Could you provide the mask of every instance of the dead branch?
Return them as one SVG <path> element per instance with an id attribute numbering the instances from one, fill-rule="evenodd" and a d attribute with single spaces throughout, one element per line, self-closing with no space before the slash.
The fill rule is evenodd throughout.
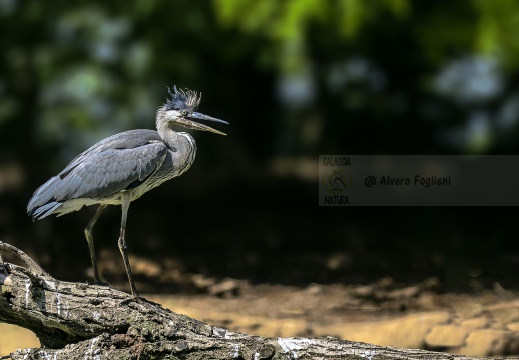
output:
<path id="1" fill-rule="evenodd" d="M 370 360 L 387 359 L 439 359 L 460 360 L 469 358 L 462 356 L 418 350 L 383 347 L 332 338 L 266 338 L 235 332 L 209 325 L 163 308 L 158 304 L 145 301 L 141 303 L 132 301 L 130 295 L 105 286 L 63 282 L 55 279 L 41 269 L 36 263 L 20 250 L 10 245 L 0 242 L 0 250 L 11 252 L 21 259 L 27 268 L 0 261 L 0 321 L 24 327 L 34 332 L 41 342 L 41 348 L 18 350 L 5 358 L 12 359 L 236 359 L 366 359 Z"/>

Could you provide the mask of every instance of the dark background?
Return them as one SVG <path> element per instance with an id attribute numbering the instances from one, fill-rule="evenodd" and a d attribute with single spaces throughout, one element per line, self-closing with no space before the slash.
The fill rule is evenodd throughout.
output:
<path id="1" fill-rule="evenodd" d="M 0 0 L 0 239 L 26 250 L 57 278 L 84 282 L 90 262 L 83 230 L 96 209 L 91 207 L 61 218 L 52 217 L 33 223 L 24 210 L 34 190 L 62 169 L 76 155 L 104 137 L 132 128 L 153 128 L 155 109 L 165 101 L 168 85 L 202 91 L 201 112 L 229 121 L 229 126 L 216 126 L 229 136 L 195 132 L 199 152 L 192 168 L 179 178 L 169 181 L 130 205 L 127 239 L 130 253 L 161 265 L 170 260 L 183 272 L 219 278 L 227 277 L 303 286 L 311 282 L 367 283 L 389 275 L 400 282 L 421 281 L 429 277 L 439 277 L 446 291 L 480 291 L 497 283 L 518 291 L 519 249 L 515 207 L 371 207 L 318 207 L 318 155 L 323 154 L 514 154 L 518 152 L 519 110 L 519 3 L 512 1 L 301 0 L 111 1 L 46 2 L 33 0 Z M 109 207 L 99 221 L 94 233 L 98 252 L 108 251 L 121 266 L 119 280 L 125 280 L 117 244 L 121 208 Z"/>

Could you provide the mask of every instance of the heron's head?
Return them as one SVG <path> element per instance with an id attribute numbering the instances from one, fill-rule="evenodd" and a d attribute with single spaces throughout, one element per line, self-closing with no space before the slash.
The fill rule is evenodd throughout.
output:
<path id="1" fill-rule="evenodd" d="M 203 124 L 196 122 L 200 120 L 204 120 L 228 124 L 227 122 L 216 118 L 205 115 L 197 111 L 197 109 L 201 99 L 201 95 L 194 91 L 188 90 L 178 90 L 175 85 L 172 92 L 168 87 L 168 91 L 171 97 L 167 99 L 166 103 L 159 109 L 160 116 L 160 120 L 173 125 L 178 125 L 186 128 L 211 132 L 222 135 L 226 135 L 226 134 Z"/>

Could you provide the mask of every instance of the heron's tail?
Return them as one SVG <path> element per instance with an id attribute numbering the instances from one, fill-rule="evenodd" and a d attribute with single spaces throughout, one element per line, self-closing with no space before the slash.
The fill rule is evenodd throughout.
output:
<path id="1" fill-rule="evenodd" d="M 59 179 L 60 177 L 56 176 L 48 180 L 45 184 L 44 184 L 37 189 L 30 200 L 27 207 L 27 211 L 28 215 L 34 217 L 32 218 L 38 220 L 48 216 L 51 214 L 62 205 L 62 202 L 56 201 L 54 194 L 54 187 Z"/>

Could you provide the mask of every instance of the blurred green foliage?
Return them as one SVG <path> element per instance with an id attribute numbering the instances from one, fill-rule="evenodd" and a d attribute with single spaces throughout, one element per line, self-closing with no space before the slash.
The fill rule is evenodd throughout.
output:
<path id="1" fill-rule="evenodd" d="M 37 1 L 2 0 L 0 4 L 2 63 L 0 70 L 0 132 L 5 138 L 3 151 L 12 154 L 23 132 L 19 119 L 24 118 L 31 146 L 60 146 L 70 156 L 103 136 L 132 127 L 152 127 L 152 110 L 163 101 L 166 85 L 179 85 L 213 91 L 243 88 L 250 99 L 249 107 L 270 99 L 269 109 L 255 109 L 269 113 L 276 130 L 298 133 L 294 152 L 304 151 L 304 127 L 321 131 L 316 144 L 333 142 L 325 128 L 309 124 L 305 114 L 291 112 L 292 105 L 303 104 L 319 117 L 340 118 L 342 113 L 361 111 L 376 122 L 372 108 L 391 116 L 391 109 L 403 106 L 419 91 L 424 102 L 437 100 L 433 80 L 449 63 L 468 57 L 481 57 L 497 61 L 500 71 L 512 80 L 518 68 L 518 45 L 514 35 L 519 29 L 519 6 L 512 0 L 495 2 L 482 0 L 428 3 L 404 0 L 329 0 L 251 1 L 215 0 L 211 2 L 179 2 L 152 1 L 140 4 L 85 2 L 49 7 Z M 489 151 L 499 138 L 480 146 L 464 145 L 462 140 L 450 147 L 459 151 Z M 448 130 L 468 122 L 466 115 L 460 114 L 451 124 L 442 127 Z M 259 88 L 254 79 L 270 76 L 270 86 Z M 441 140 L 447 138 L 441 134 L 429 141 L 430 146 L 442 148 Z M 336 95 L 336 109 L 327 108 L 324 98 Z M 410 108 L 405 108 L 398 118 L 415 117 Z M 382 79 L 373 95 L 373 74 Z M 234 103 L 221 104 L 222 98 L 213 96 L 218 104 L 232 110 Z M 448 97 L 438 107 L 450 108 Z M 452 111 L 468 112 L 472 109 L 453 107 Z M 288 137 L 281 135 L 275 142 L 282 144 Z M 354 66 L 368 67 L 366 75 Z M 284 145 L 273 145 L 283 152 Z M 424 116 L 414 119 L 419 124 Z M 240 67 L 240 74 L 231 70 Z M 316 152 L 317 145 L 308 150 Z"/>
<path id="2" fill-rule="evenodd" d="M 263 36 L 270 42 L 275 54 L 271 60 L 272 65 L 278 66 L 284 71 L 296 71 L 308 60 L 306 50 L 309 41 L 307 32 L 313 24 L 320 25 L 327 24 L 333 30 L 338 32 L 345 41 L 355 37 L 364 25 L 376 21 L 385 10 L 398 17 L 404 17 L 408 15 L 410 10 L 410 3 L 406 0 L 363 1 L 359 0 L 331 1 L 307 0 L 293 0 L 280 2 L 273 0 L 259 2 L 251 0 L 242 1 L 222 0 L 215 0 L 213 4 L 215 12 L 222 25 L 228 27 L 236 27 L 243 32 Z"/>

